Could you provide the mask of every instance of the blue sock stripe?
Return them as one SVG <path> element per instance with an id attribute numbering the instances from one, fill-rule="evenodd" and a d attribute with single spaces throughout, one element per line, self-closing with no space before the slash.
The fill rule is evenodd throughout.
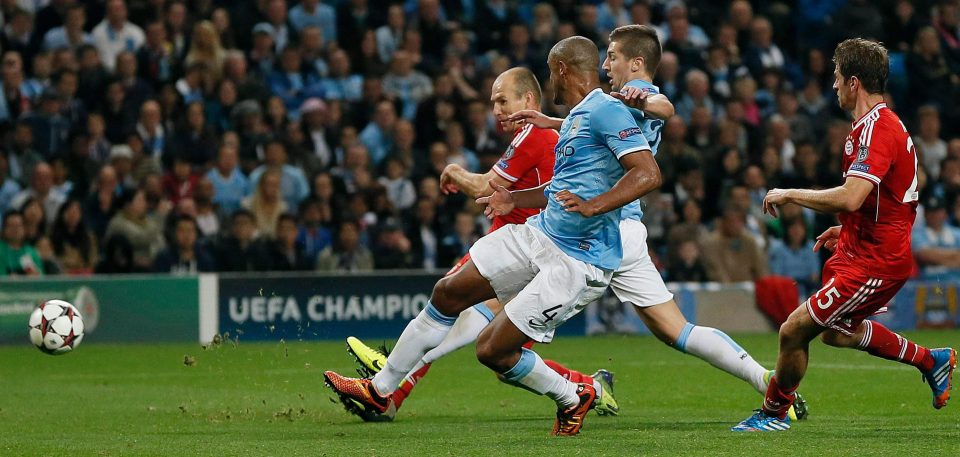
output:
<path id="1" fill-rule="evenodd" d="M 429 301 L 427 305 L 424 309 L 429 317 L 442 325 L 449 326 L 453 325 L 457 318 L 456 316 L 452 317 L 446 316 L 439 312 Z"/>
<path id="2" fill-rule="evenodd" d="M 677 349 L 683 352 L 686 352 L 686 343 L 689 336 L 691 332 L 695 326 L 691 323 L 687 322 L 685 325 L 677 339 L 675 346 Z"/>
<path id="3" fill-rule="evenodd" d="M 528 349 L 522 348 L 521 357 L 515 366 L 503 374 L 504 380 L 514 383 L 527 376 L 534 368 L 536 360 L 536 356 L 534 352 Z"/>
<path id="4" fill-rule="evenodd" d="M 734 349 L 739 353 L 746 352 L 741 346 L 736 343 L 733 339 L 723 332 L 717 329 L 713 329 L 713 332 L 720 337 L 725 341 Z"/>
<path id="5" fill-rule="evenodd" d="M 481 302 L 472 307 L 481 314 L 491 323 L 494 318 L 494 314 L 485 303 Z"/>

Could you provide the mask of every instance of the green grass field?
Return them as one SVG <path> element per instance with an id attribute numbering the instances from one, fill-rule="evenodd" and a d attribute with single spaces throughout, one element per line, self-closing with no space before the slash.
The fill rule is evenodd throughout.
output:
<path id="1" fill-rule="evenodd" d="M 691 455 L 878 456 L 960 455 L 960 398 L 941 412 L 931 409 L 929 391 L 915 369 L 854 352 L 813 345 L 811 369 L 801 389 L 811 405 L 811 418 L 783 434 L 733 434 L 727 429 L 760 405 L 760 396 L 743 383 L 695 359 L 669 349 L 650 337 L 613 337 L 568 338 L 538 349 L 541 354 L 587 372 L 603 365 L 616 373 L 616 391 L 623 413 L 617 418 L 590 416 L 580 436 L 568 439 L 548 436 L 555 408 L 550 400 L 500 383 L 476 362 L 471 351 L 463 349 L 437 364 L 391 424 L 365 424 L 346 414 L 321 382 L 324 368 L 353 372 L 353 362 L 340 343 L 230 343 L 206 351 L 195 345 L 122 345 L 86 344 L 62 358 L 47 356 L 28 345 L 0 348 L 0 456 L 68 455 L 73 456 L 164 456 L 519 455 Z M 770 365 L 776 350 L 775 335 L 734 336 L 762 362 Z M 908 335 L 927 345 L 960 344 L 960 332 L 927 331 Z"/>

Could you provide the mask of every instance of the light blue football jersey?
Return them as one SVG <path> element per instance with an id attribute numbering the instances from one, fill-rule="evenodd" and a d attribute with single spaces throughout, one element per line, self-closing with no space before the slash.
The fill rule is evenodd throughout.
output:
<path id="1" fill-rule="evenodd" d="M 618 159 L 633 152 L 650 150 L 650 146 L 633 117 L 624 104 L 597 88 L 575 106 L 562 123 L 559 140 L 555 149 L 556 158 L 553 178 L 544 191 L 548 201 L 546 209 L 541 213 L 528 219 L 527 223 L 541 230 L 564 252 L 574 258 L 607 270 L 615 270 L 621 262 L 622 252 L 619 229 L 620 209 L 586 219 L 578 213 L 565 211 L 553 195 L 562 190 L 568 190 L 586 201 L 609 190 L 625 173 Z"/>
<path id="2" fill-rule="evenodd" d="M 656 155 L 661 138 L 661 130 L 664 124 L 663 120 L 647 117 L 642 110 L 632 108 L 628 108 L 640 128 L 650 147 L 651 152 Z M 639 199 L 624 206 L 621 212 L 621 218 L 625 220 L 630 219 L 642 220 L 643 213 L 641 204 Z M 649 82 L 637 79 L 627 82 L 624 87 L 634 87 L 647 91 L 651 94 L 659 94 L 659 88 Z"/>

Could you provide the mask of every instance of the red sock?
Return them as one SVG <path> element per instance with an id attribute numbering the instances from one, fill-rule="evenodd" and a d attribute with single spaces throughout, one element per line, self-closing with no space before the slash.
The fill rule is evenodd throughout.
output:
<path id="1" fill-rule="evenodd" d="M 552 360 L 545 360 L 544 363 L 548 365 L 552 369 L 566 379 L 576 383 L 584 383 L 593 384 L 593 378 L 583 373 L 573 370 L 572 370 L 557 362 Z"/>
<path id="2" fill-rule="evenodd" d="M 424 377 L 431 367 L 431 364 L 426 364 L 419 369 L 411 374 L 407 380 L 406 376 L 396 391 L 392 395 L 394 403 L 397 409 L 399 409 L 404 401 L 410 394 L 419 381 Z"/>
<path id="3" fill-rule="evenodd" d="M 775 416 L 781 419 L 785 418 L 789 409 L 795 400 L 795 392 L 798 386 L 794 386 L 788 389 L 781 389 L 778 384 L 776 375 L 774 375 L 769 382 L 763 405 L 763 411 L 770 416 Z"/>
<path id="4" fill-rule="evenodd" d="M 875 356 L 890 360 L 896 361 L 914 366 L 924 372 L 930 371 L 933 367 L 934 361 L 928 349 L 904 338 L 879 323 L 871 321 L 864 321 L 865 333 L 858 347 Z"/>

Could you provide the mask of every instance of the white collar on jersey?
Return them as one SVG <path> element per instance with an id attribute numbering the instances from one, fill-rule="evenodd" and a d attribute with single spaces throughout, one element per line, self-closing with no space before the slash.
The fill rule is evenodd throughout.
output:
<path id="1" fill-rule="evenodd" d="M 871 114 L 877 111 L 882 108 L 885 108 L 886 106 L 885 102 L 881 102 L 877 104 L 870 110 L 862 116 L 855 122 L 853 124 L 852 129 L 854 130 L 857 128 L 869 118 Z"/>
<path id="2" fill-rule="evenodd" d="M 602 92 L 601 88 L 597 87 L 586 95 L 580 102 L 570 109 L 570 112 L 573 112 L 575 110 L 596 92 Z"/>

